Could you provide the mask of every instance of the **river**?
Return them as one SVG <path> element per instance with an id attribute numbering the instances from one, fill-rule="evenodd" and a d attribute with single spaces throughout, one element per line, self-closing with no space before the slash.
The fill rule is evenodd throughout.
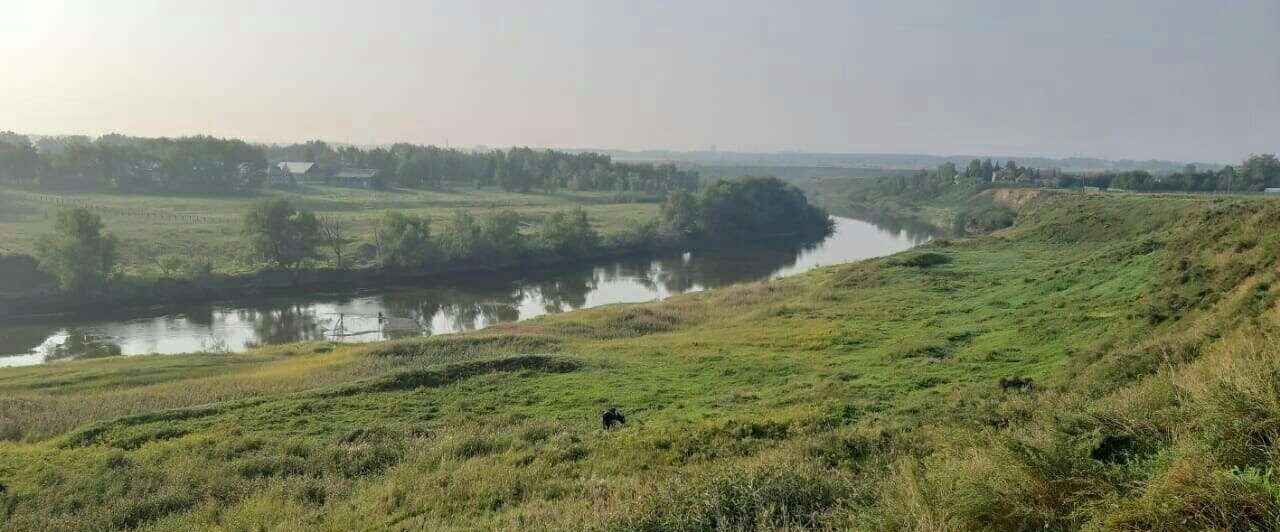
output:
<path id="1" fill-rule="evenodd" d="M 476 330 L 498 323 L 528 319 L 536 316 L 616 303 L 644 302 L 736 283 L 789 276 L 823 266 L 893 254 L 928 240 L 932 235 L 908 227 L 878 224 L 836 216 L 834 233 L 818 243 L 753 243 L 732 249 L 691 252 L 673 256 L 618 259 L 533 271 L 489 272 L 427 281 L 414 285 L 330 292 L 311 291 L 297 295 L 117 310 L 109 313 L 32 318 L 0 322 L 0 367 L 28 365 L 83 358 L 145 354 L 167 354 L 200 351 L 239 351 L 256 346 L 311 340 L 362 342 Z"/>

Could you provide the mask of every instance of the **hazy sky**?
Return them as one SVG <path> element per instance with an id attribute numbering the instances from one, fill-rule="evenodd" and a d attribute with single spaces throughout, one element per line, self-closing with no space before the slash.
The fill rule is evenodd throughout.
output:
<path id="1" fill-rule="evenodd" d="M 1013 0 L 853 1 L 756 0 L 696 1 L 482 1 L 0 0 L 0 128 L 30 133 L 173 135 L 204 133 L 263 141 L 330 140 L 539 146 L 800 151 L 1086 156 L 1236 161 L 1250 152 L 1280 152 L 1280 0 Z"/>

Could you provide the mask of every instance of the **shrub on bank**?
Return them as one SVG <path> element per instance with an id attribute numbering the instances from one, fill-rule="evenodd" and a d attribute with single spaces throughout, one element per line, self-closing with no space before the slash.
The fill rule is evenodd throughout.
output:
<path id="1" fill-rule="evenodd" d="M 1014 224 L 1017 212 L 1006 207 L 992 205 L 988 205 L 972 209 L 960 211 L 956 216 L 953 223 L 956 230 L 964 234 L 983 234 L 1010 227 Z"/>

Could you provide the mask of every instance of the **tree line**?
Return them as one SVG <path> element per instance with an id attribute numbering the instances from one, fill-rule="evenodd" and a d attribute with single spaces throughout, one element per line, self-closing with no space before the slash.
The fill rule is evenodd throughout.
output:
<path id="1" fill-rule="evenodd" d="M 515 210 L 497 210 L 477 216 L 466 210 L 455 211 L 442 222 L 393 210 L 384 212 L 368 243 L 349 249 L 358 240 L 343 218 L 320 216 L 283 198 L 258 200 L 249 207 L 241 220 L 242 237 L 252 258 L 269 268 L 287 272 L 296 283 L 302 270 L 323 265 L 323 254 L 332 255 L 335 268 L 347 268 L 344 258 L 354 254 L 373 257 L 376 268 L 397 272 L 423 272 L 520 263 L 524 261 L 555 261 L 590 258 L 604 254 L 630 253 L 779 237 L 812 238 L 829 233 L 832 223 L 826 212 L 808 203 L 800 189 L 775 178 L 743 178 L 719 181 L 695 193 L 679 191 L 669 195 L 656 219 L 634 225 L 614 234 L 602 235 L 594 228 L 586 211 L 579 207 L 524 220 Z M 65 292 L 89 297 L 102 292 L 118 272 L 117 238 L 107 232 L 99 216 L 81 207 L 59 211 L 53 232 L 39 239 L 34 256 L 39 269 L 57 281 Z M 163 256 L 157 261 L 167 276 L 178 275 L 197 281 L 212 274 L 209 260 L 198 257 Z"/>
<path id="2" fill-rule="evenodd" d="M 574 153 L 518 147 L 505 150 L 472 151 L 399 143 L 386 148 L 363 149 L 349 146 L 335 148 L 322 141 L 312 141 L 303 144 L 264 146 L 263 150 L 269 159 L 315 162 L 323 173 L 331 173 L 342 167 L 377 169 L 377 186 L 395 186 L 436 189 L 458 184 L 482 187 L 494 186 L 507 191 L 528 192 L 532 191 L 553 192 L 564 189 L 584 191 L 593 190 L 663 193 L 675 190 L 695 190 L 699 183 L 698 173 L 679 169 L 673 164 L 640 164 L 615 162 L 609 156 L 595 153 Z"/>
<path id="3" fill-rule="evenodd" d="M 928 198 L 944 192 L 956 186 L 979 187 L 992 183 L 1017 184 L 1033 184 L 1044 183 L 1064 175 L 1057 168 L 1039 169 L 1020 165 L 1012 159 L 1000 164 L 987 157 L 987 159 L 974 159 L 962 170 L 950 162 L 943 163 L 933 170 L 922 170 L 910 175 L 884 176 L 869 181 L 870 191 L 877 195 L 884 196 L 919 198 Z"/>
<path id="4" fill-rule="evenodd" d="M 1271 187 L 1280 187 L 1280 160 L 1273 154 L 1251 155 L 1239 165 L 1228 165 L 1219 170 L 1200 170 L 1194 165 L 1187 165 L 1180 171 L 1161 175 L 1142 170 L 1110 172 L 1066 173 L 1054 168 L 1040 169 L 1021 166 L 1011 159 L 1000 165 L 992 161 L 975 159 L 962 171 L 952 163 L 944 163 L 934 170 L 922 170 L 912 175 L 879 177 L 867 181 L 850 196 L 855 202 L 868 203 L 879 197 L 895 197 L 911 199 L 924 199 L 948 192 L 956 187 L 977 188 L 996 186 L 1038 186 L 1063 188 L 1092 187 L 1142 191 L 1231 191 L 1236 192 L 1259 191 Z"/>
<path id="5" fill-rule="evenodd" d="M 1063 176 L 1056 185 L 1065 188 L 1085 186 L 1141 191 L 1220 191 L 1237 192 L 1260 191 L 1266 188 L 1280 187 L 1280 160 L 1273 154 L 1252 155 L 1238 165 L 1228 165 L 1219 170 L 1200 170 L 1194 165 L 1186 165 L 1182 171 L 1163 175 L 1154 175 L 1146 171 L 1134 171 Z"/>
<path id="6" fill-rule="evenodd" d="M 344 166 L 377 170 L 372 186 L 383 188 L 393 186 L 438 189 L 451 185 L 490 186 L 517 192 L 572 190 L 587 191 L 623 191 L 660 194 L 676 190 L 697 190 L 699 174 L 668 164 L 615 163 L 609 156 L 592 153 L 571 153 L 523 147 L 475 152 L 402 143 L 385 148 L 333 147 L 321 140 L 289 145 L 252 145 L 240 140 L 200 136 L 173 138 L 143 138 L 112 134 L 93 139 L 80 136 L 44 137 L 35 142 L 20 134 L 0 132 L 0 183 L 34 184 L 61 189 L 130 192 L 157 192 L 199 194 L 237 194 L 250 192 L 266 184 L 268 164 L 283 161 L 314 162 L 322 175 L 331 175 Z"/>
<path id="7" fill-rule="evenodd" d="M 63 189 L 128 192 L 159 192 L 205 194 L 243 193 L 261 186 L 268 164 L 260 149 L 242 141 L 204 136 L 177 138 L 146 138 L 106 135 L 93 140 L 82 137 L 43 139 L 39 147 L 24 136 L 4 132 L 0 137 L 0 182 L 43 185 L 50 188 Z"/>

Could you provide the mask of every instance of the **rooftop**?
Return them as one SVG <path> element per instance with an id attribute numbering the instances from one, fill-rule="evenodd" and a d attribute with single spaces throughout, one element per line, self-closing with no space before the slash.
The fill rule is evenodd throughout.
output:
<path id="1" fill-rule="evenodd" d="M 310 171 L 314 167 L 315 163 L 309 162 L 289 162 L 287 161 L 278 163 L 277 167 L 286 172 L 292 174 L 304 174 Z"/>

